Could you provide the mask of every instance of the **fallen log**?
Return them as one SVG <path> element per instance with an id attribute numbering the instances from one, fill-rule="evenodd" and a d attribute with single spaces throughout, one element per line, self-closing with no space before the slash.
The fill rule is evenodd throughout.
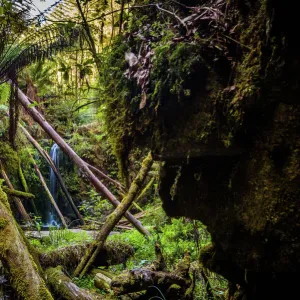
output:
<path id="1" fill-rule="evenodd" d="M 17 93 L 19 101 L 29 114 L 60 147 L 62 151 L 66 153 L 80 169 L 89 180 L 98 192 L 103 194 L 116 208 L 120 203 L 116 198 L 98 178 L 94 174 L 87 165 L 75 152 L 60 136 L 53 128 L 45 119 L 35 108 L 30 106 L 31 103 L 22 91 L 18 87 L 18 91 Z M 139 221 L 135 219 L 133 215 L 126 211 L 125 216 L 137 230 L 146 236 L 150 235 L 149 233 L 142 225 Z"/>
<path id="2" fill-rule="evenodd" d="M 62 268 L 59 266 L 55 268 L 48 268 L 45 272 L 46 281 L 57 295 L 61 298 L 58 299 L 71 300 L 105 300 L 104 296 L 95 293 L 85 289 L 81 288 L 74 284 L 70 278 L 63 273 Z"/>
<path id="3" fill-rule="evenodd" d="M 87 250 L 86 255 L 82 259 L 80 263 L 74 272 L 74 276 L 83 276 L 92 266 L 96 258 L 103 247 L 106 240 L 110 233 L 120 220 L 129 208 L 140 190 L 151 167 L 153 163 L 151 152 L 149 152 L 147 156 L 143 161 L 141 168 L 136 177 L 132 183 L 129 189 L 127 196 L 123 198 L 121 203 L 107 218 L 104 224 L 96 238 L 96 242 Z"/>
<path id="4" fill-rule="evenodd" d="M 140 291 L 146 290 L 151 286 L 157 286 L 160 290 L 164 291 L 174 284 L 178 285 L 180 290 L 181 289 L 189 284 L 187 279 L 172 273 L 169 273 L 161 271 L 154 271 L 145 267 L 140 269 L 132 270 L 121 274 L 113 278 L 111 284 L 111 288 L 117 296 Z"/>
<path id="5" fill-rule="evenodd" d="M 112 280 L 112 279 L 108 277 L 101 273 L 97 273 L 94 278 L 94 283 L 95 287 L 96 287 L 102 290 L 109 291 L 110 291 L 110 287 Z"/>
<path id="6" fill-rule="evenodd" d="M 6 194 L 2 191 L 1 184 L 0 187 L 0 259 L 3 265 L 10 275 L 10 282 L 20 299 L 41 300 L 54 300 L 47 288 L 43 279 L 39 273 L 38 268 L 28 250 L 25 240 L 19 231 L 18 226 L 12 215 Z"/>
<path id="7" fill-rule="evenodd" d="M 167 299 L 191 299 L 191 295 L 187 293 L 192 283 L 192 281 L 189 275 L 190 261 L 190 254 L 187 250 L 183 259 L 179 261 L 172 272 L 167 272 L 166 265 L 161 250 L 160 246 L 157 242 L 155 246 L 156 259 L 150 266 L 142 268 L 124 272 L 119 275 L 114 277 L 111 282 L 111 288 L 116 295 L 121 295 L 147 290 L 146 294 L 149 298 L 153 295 L 148 288 L 155 286 L 165 295 Z"/>
<path id="8" fill-rule="evenodd" d="M 35 198 L 35 196 L 33 194 L 17 190 L 6 187 L 3 187 L 3 191 L 8 194 L 13 196 L 22 197 L 30 199 L 31 198 Z"/>
<path id="9" fill-rule="evenodd" d="M 90 243 L 79 245 L 73 245 L 65 247 L 46 253 L 38 252 L 38 258 L 42 267 L 45 269 L 51 267 L 55 267 L 60 265 L 69 272 L 72 272 L 78 264 L 84 255 L 86 251 L 90 245 Z M 121 242 L 113 241 L 107 241 L 100 252 L 95 261 L 95 265 L 100 266 L 109 266 L 124 263 L 134 254 L 134 249 L 129 245 Z"/>
<path id="10" fill-rule="evenodd" d="M 83 218 L 79 212 L 69 192 L 64 183 L 61 175 L 55 164 L 52 159 L 49 155 L 39 144 L 30 134 L 20 123 L 19 127 L 22 131 L 26 137 L 32 144 L 35 148 L 47 162 L 53 171 L 69 203 L 77 217 L 82 225 L 85 223 Z"/>
<path id="11" fill-rule="evenodd" d="M 100 273 L 105 276 L 111 279 L 113 279 L 114 276 L 115 278 L 115 274 L 111 273 L 108 271 L 104 269 L 92 269 L 89 273 L 89 275 L 95 276 L 99 273 Z"/>

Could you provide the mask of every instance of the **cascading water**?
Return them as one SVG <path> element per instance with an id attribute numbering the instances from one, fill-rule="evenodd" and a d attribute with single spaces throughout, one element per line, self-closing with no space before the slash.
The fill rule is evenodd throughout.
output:
<path id="1" fill-rule="evenodd" d="M 50 185 L 49 189 L 55 201 L 57 201 L 58 197 L 58 185 L 56 176 L 51 167 L 50 169 Z M 55 143 L 51 148 L 50 152 L 50 156 L 55 164 L 57 168 L 59 168 L 60 154 L 60 150 L 59 146 Z M 47 221 L 47 225 L 53 226 L 57 226 L 58 224 L 56 213 L 52 205 L 49 208 L 48 212 Z"/>

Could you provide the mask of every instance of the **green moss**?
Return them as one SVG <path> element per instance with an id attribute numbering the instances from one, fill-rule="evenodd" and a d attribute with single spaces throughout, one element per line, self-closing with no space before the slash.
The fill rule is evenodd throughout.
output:
<path id="1" fill-rule="evenodd" d="M 19 176 L 22 186 L 24 189 L 24 191 L 28 193 L 29 190 L 28 187 L 27 183 L 22 170 L 21 164 L 19 161 L 19 166 L 18 170 L 19 172 Z"/>
<path id="2" fill-rule="evenodd" d="M 1 179 L 0 181 L 0 200 L 5 206 L 9 211 L 11 211 L 7 196 L 5 192 L 3 191 L 2 187 L 2 183 L 3 183 Z"/>
<path id="3" fill-rule="evenodd" d="M 6 227 L 8 224 L 9 223 L 7 219 L 5 218 L 0 218 L 0 230 Z"/>
<path id="4" fill-rule="evenodd" d="M 170 289 L 177 290 L 182 289 L 180 288 L 182 287 L 177 284 L 173 284 L 168 288 Z"/>
<path id="5" fill-rule="evenodd" d="M 0 157 L 2 158 L 2 162 L 4 166 L 7 173 L 11 175 L 16 179 L 18 178 L 19 162 L 19 158 L 17 154 L 8 143 L 5 143 L 0 141 Z"/>
<path id="6" fill-rule="evenodd" d="M 3 190 L 8 194 L 19 197 L 30 198 L 35 198 L 35 196 L 33 194 L 24 192 L 22 191 L 12 189 L 5 187 L 3 187 Z"/>
<path id="7" fill-rule="evenodd" d="M 52 296 L 49 291 L 46 287 L 46 285 L 45 287 L 44 285 L 40 287 L 39 292 L 39 296 L 41 300 L 48 300 L 53 299 Z"/>

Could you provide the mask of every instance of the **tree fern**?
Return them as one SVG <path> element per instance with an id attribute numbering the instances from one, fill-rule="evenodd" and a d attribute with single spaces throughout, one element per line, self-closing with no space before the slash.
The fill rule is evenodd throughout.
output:
<path id="1" fill-rule="evenodd" d="M 12 8 L 8 7 L 9 9 L 8 14 L 14 15 L 13 10 L 17 9 L 22 16 L 22 20 L 18 23 L 22 24 L 14 31 L 13 30 L 16 26 L 15 21 L 8 16 L 5 20 L 5 24 L 0 26 L 0 36 L 2 39 L 2 43 L 0 49 L 0 82 L 8 80 L 12 75 L 17 73 L 26 66 L 34 62 L 40 61 L 66 48 L 71 46 L 83 35 L 79 34 L 82 30 L 81 25 L 59 24 L 52 24 L 39 27 L 32 25 L 25 28 L 21 27 L 28 21 L 28 13 L 31 3 L 27 0 L 21 2 L 27 4 L 23 6 L 17 1 L 12 1 Z M 35 23 L 35 19 L 31 19 L 31 22 Z"/>

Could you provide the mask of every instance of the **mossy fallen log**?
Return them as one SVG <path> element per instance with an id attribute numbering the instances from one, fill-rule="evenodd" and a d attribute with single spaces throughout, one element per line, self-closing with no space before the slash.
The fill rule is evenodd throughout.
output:
<path id="1" fill-rule="evenodd" d="M 70 278 L 63 273 L 62 269 L 63 268 L 59 266 L 55 268 L 48 268 L 45 272 L 46 279 L 49 285 L 53 290 L 59 297 L 59 299 L 70 300 L 80 299 L 81 300 L 101 300 L 108 299 L 98 294 L 82 288 L 80 288 L 75 284 L 74 284 Z"/>
<path id="2" fill-rule="evenodd" d="M 94 283 L 95 287 L 96 287 L 102 290 L 109 291 L 110 291 L 110 287 L 112 279 L 108 277 L 101 273 L 97 273 L 94 278 Z"/>
<path id="3" fill-rule="evenodd" d="M 59 265 L 63 266 L 66 270 L 70 271 L 74 269 L 78 264 L 82 258 L 85 254 L 86 250 L 90 247 L 90 243 L 85 243 L 87 244 L 69 246 L 62 248 L 46 253 L 39 253 L 39 260 L 43 268 L 54 267 Z M 100 252 L 95 262 L 95 265 L 100 266 L 105 266 L 121 264 L 126 262 L 128 258 L 132 256 L 134 253 L 133 247 L 127 244 L 115 241 L 108 241 Z"/>
<path id="4" fill-rule="evenodd" d="M 164 295 L 168 299 L 192 299 L 190 288 L 192 281 L 189 275 L 190 261 L 190 253 L 186 251 L 184 258 L 177 264 L 172 272 L 167 271 L 159 245 L 157 243 L 156 248 L 156 260 L 148 267 L 133 270 L 124 272 L 119 275 L 114 277 L 111 282 L 111 288 L 116 296 L 147 290 L 146 294 L 149 298 L 154 296 L 149 289 L 154 286 L 158 288 Z"/>
<path id="5" fill-rule="evenodd" d="M 20 197 L 31 199 L 29 198 L 35 198 L 35 195 L 34 195 L 30 193 L 17 190 L 8 188 L 9 187 L 4 187 L 2 188 L 4 192 L 10 195 Z"/>
<path id="6" fill-rule="evenodd" d="M 177 275 L 175 273 L 171 273 L 160 271 L 154 271 L 148 268 L 142 268 L 125 272 L 113 278 L 111 284 L 111 288 L 116 295 L 122 295 L 139 291 L 146 290 L 151 286 L 158 286 L 159 290 L 165 291 L 169 289 L 173 285 L 177 286 L 181 293 L 185 290 L 189 283 L 188 279 Z"/>

